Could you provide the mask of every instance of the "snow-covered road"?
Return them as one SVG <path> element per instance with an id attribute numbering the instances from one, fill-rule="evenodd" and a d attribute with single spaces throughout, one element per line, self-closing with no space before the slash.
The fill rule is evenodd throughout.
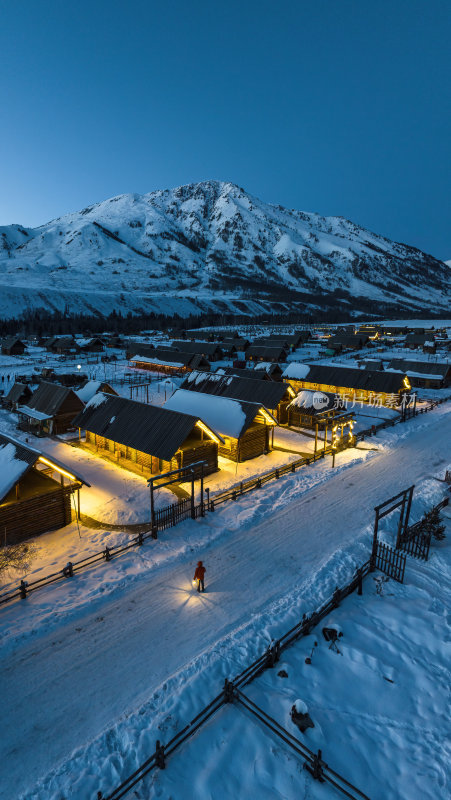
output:
<path id="1" fill-rule="evenodd" d="M 239 526 L 211 544 L 200 554 L 193 552 L 192 564 L 163 565 L 118 597 L 114 592 L 86 610 L 83 616 L 60 625 L 54 631 L 19 646 L 14 654 L 0 660 L 2 683 L 2 716 L 9 721 L 2 733 L 0 751 L 2 767 L 1 798 L 13 800 L 84 743 L 92 739 L 124 713 L 138 708 L 165 679 L 188 664 L 194 657 L 249 620 L 282 595 L 287 597 L 295 587 L 307 586 L 337 548 L 349 549 L 372 520 L 374 506 L 399 490 L 442 472 L 449 463 L 449 444 L 451 437 L 451 409 L 443 407 L 387 435 L 385 447 L 366 462 L 359 462 L 331 476 L 329 480 L 282 506 L 287 485 L 281 480 L 277 508 L 269 494 L 265 520 L 247 529 Z M 195 562 L 200 555 L 207 564 L 207 594 L 198 597 L 190 583 Z M 27 614 L 25 603 L 16 605 L 18 615 Z"/>

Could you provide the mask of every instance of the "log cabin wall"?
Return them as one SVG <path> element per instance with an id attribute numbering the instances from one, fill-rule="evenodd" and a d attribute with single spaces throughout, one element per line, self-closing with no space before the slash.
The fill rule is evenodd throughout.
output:
<path id="1" fill-rule="evenodd" d="M 218 448 L 216 443 L 210 440 L 201 442 L 195 446 L 189 445 L 178 450 L 170 461 L 163 460 L 144 452 L 131 448 L 90 432 L 86 430 L 86 441 L 110 459 L 134 472 L 148 477 L 153 474 L 172 471 L 200 460 L 207 461 L 207 465 L 204 469 L 204 476 L 218 470 Z M 200 471 L 196 477 L 200 477 Z"/>
<path id="2" fill-rule="evenodd" d="M 269 428 L 265 425 L 255 423 L 249 427 L 239 440 L 231 437 L 224 437 L 226 441 L 225 445 L 219 444 L 219 455 L 233 461 L 240 462 L 262 455 L 270 450 L 269 441 Z"/>
<path id="3" fill-rule="evenodd" d="M 70 523 L 72 518 L 71 505 L 71 487 L 56 487 L 54 491 L 32 497 L 21 501 L 11 502 L 0 506 L 0 521 L 1 543 L 8 545 L 18 543 L 45 532 L 61 528 Z"/>
<path id="4" fill-rule="evenodd" d="M 185 467 L 198 461 L 205 461 L 204 472 L 203 471 L 204 476 L 216 472 L 218 469 L 218 445 L 212 441 L 205 441 L 198 446 L 181 450 L 182 461 L 181 462 L 181 466 Z M 199 467 L 195 472 L 195 477 L 200 478 L 201 470 Z"/>

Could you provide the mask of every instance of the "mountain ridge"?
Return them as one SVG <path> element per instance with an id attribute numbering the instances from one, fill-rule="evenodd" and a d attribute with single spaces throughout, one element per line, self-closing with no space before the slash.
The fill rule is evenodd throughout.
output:
<path id="1" fill-rule="evenodd" d="M 14 225 L 0 227 L 0 318 L 38 308 L 106 314 L 114 309 L 134 313 L 152 310 L 162 313 L 186 315 L 208 310 L 257 313 L 294 304 L 311 309 L 348 305 L 350 309 L 369 304 L 415 310 L 428 310 L 432 304 L 444 309 L 449 305 L 449 269 L 444 263 L 417 249 L 374 233 L 341 216 L 328 217 L 264 202 L 232 183 L 212 180 L 144 194 L 122 194 L 55 219 L 36 228 Z"/>

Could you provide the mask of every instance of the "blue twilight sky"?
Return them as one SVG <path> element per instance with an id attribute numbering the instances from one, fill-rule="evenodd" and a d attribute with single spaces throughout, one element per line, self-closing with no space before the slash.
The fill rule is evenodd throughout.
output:
<path id="1" fill-rule="evenodd" d="M 16 222 L 32 226 L 122 192 L 146 192 L 210 178 L 232 181 L 266 201 L 326 215 L 342 215 L 391 238 L 415 245 L 443 259 L 451 258 L 450 189 L 451 143 L 451 1 L 447 0 L 231 0 L 73 0 L 0 0 L 0 225 Z"/>

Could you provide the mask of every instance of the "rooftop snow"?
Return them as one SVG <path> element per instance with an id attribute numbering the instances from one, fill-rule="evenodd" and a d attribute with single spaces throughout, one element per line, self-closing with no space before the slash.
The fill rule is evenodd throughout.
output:
<path id="1" fill-rule="evenodd" d="M 234 438 L 239 438 L 246 426 L 246 414 L 242 406 L 241 402 L 228 398 L 180 389 L 165 403 L 164 408 L 197 416 L 213 429 L 221 434 Z M 255 402 L 255 416 L 261 406 Z M 246 402 L 245 406 L 250 405 Z"/>
<path id="2" fill-rule="evenodd" d="M 282 378 L 285 378 L 297 380 L 302 380 L 306 378 L 310 370 L 310 366 L 299 362 L 291 362 L 286 368 L 282 374 Z"/>

